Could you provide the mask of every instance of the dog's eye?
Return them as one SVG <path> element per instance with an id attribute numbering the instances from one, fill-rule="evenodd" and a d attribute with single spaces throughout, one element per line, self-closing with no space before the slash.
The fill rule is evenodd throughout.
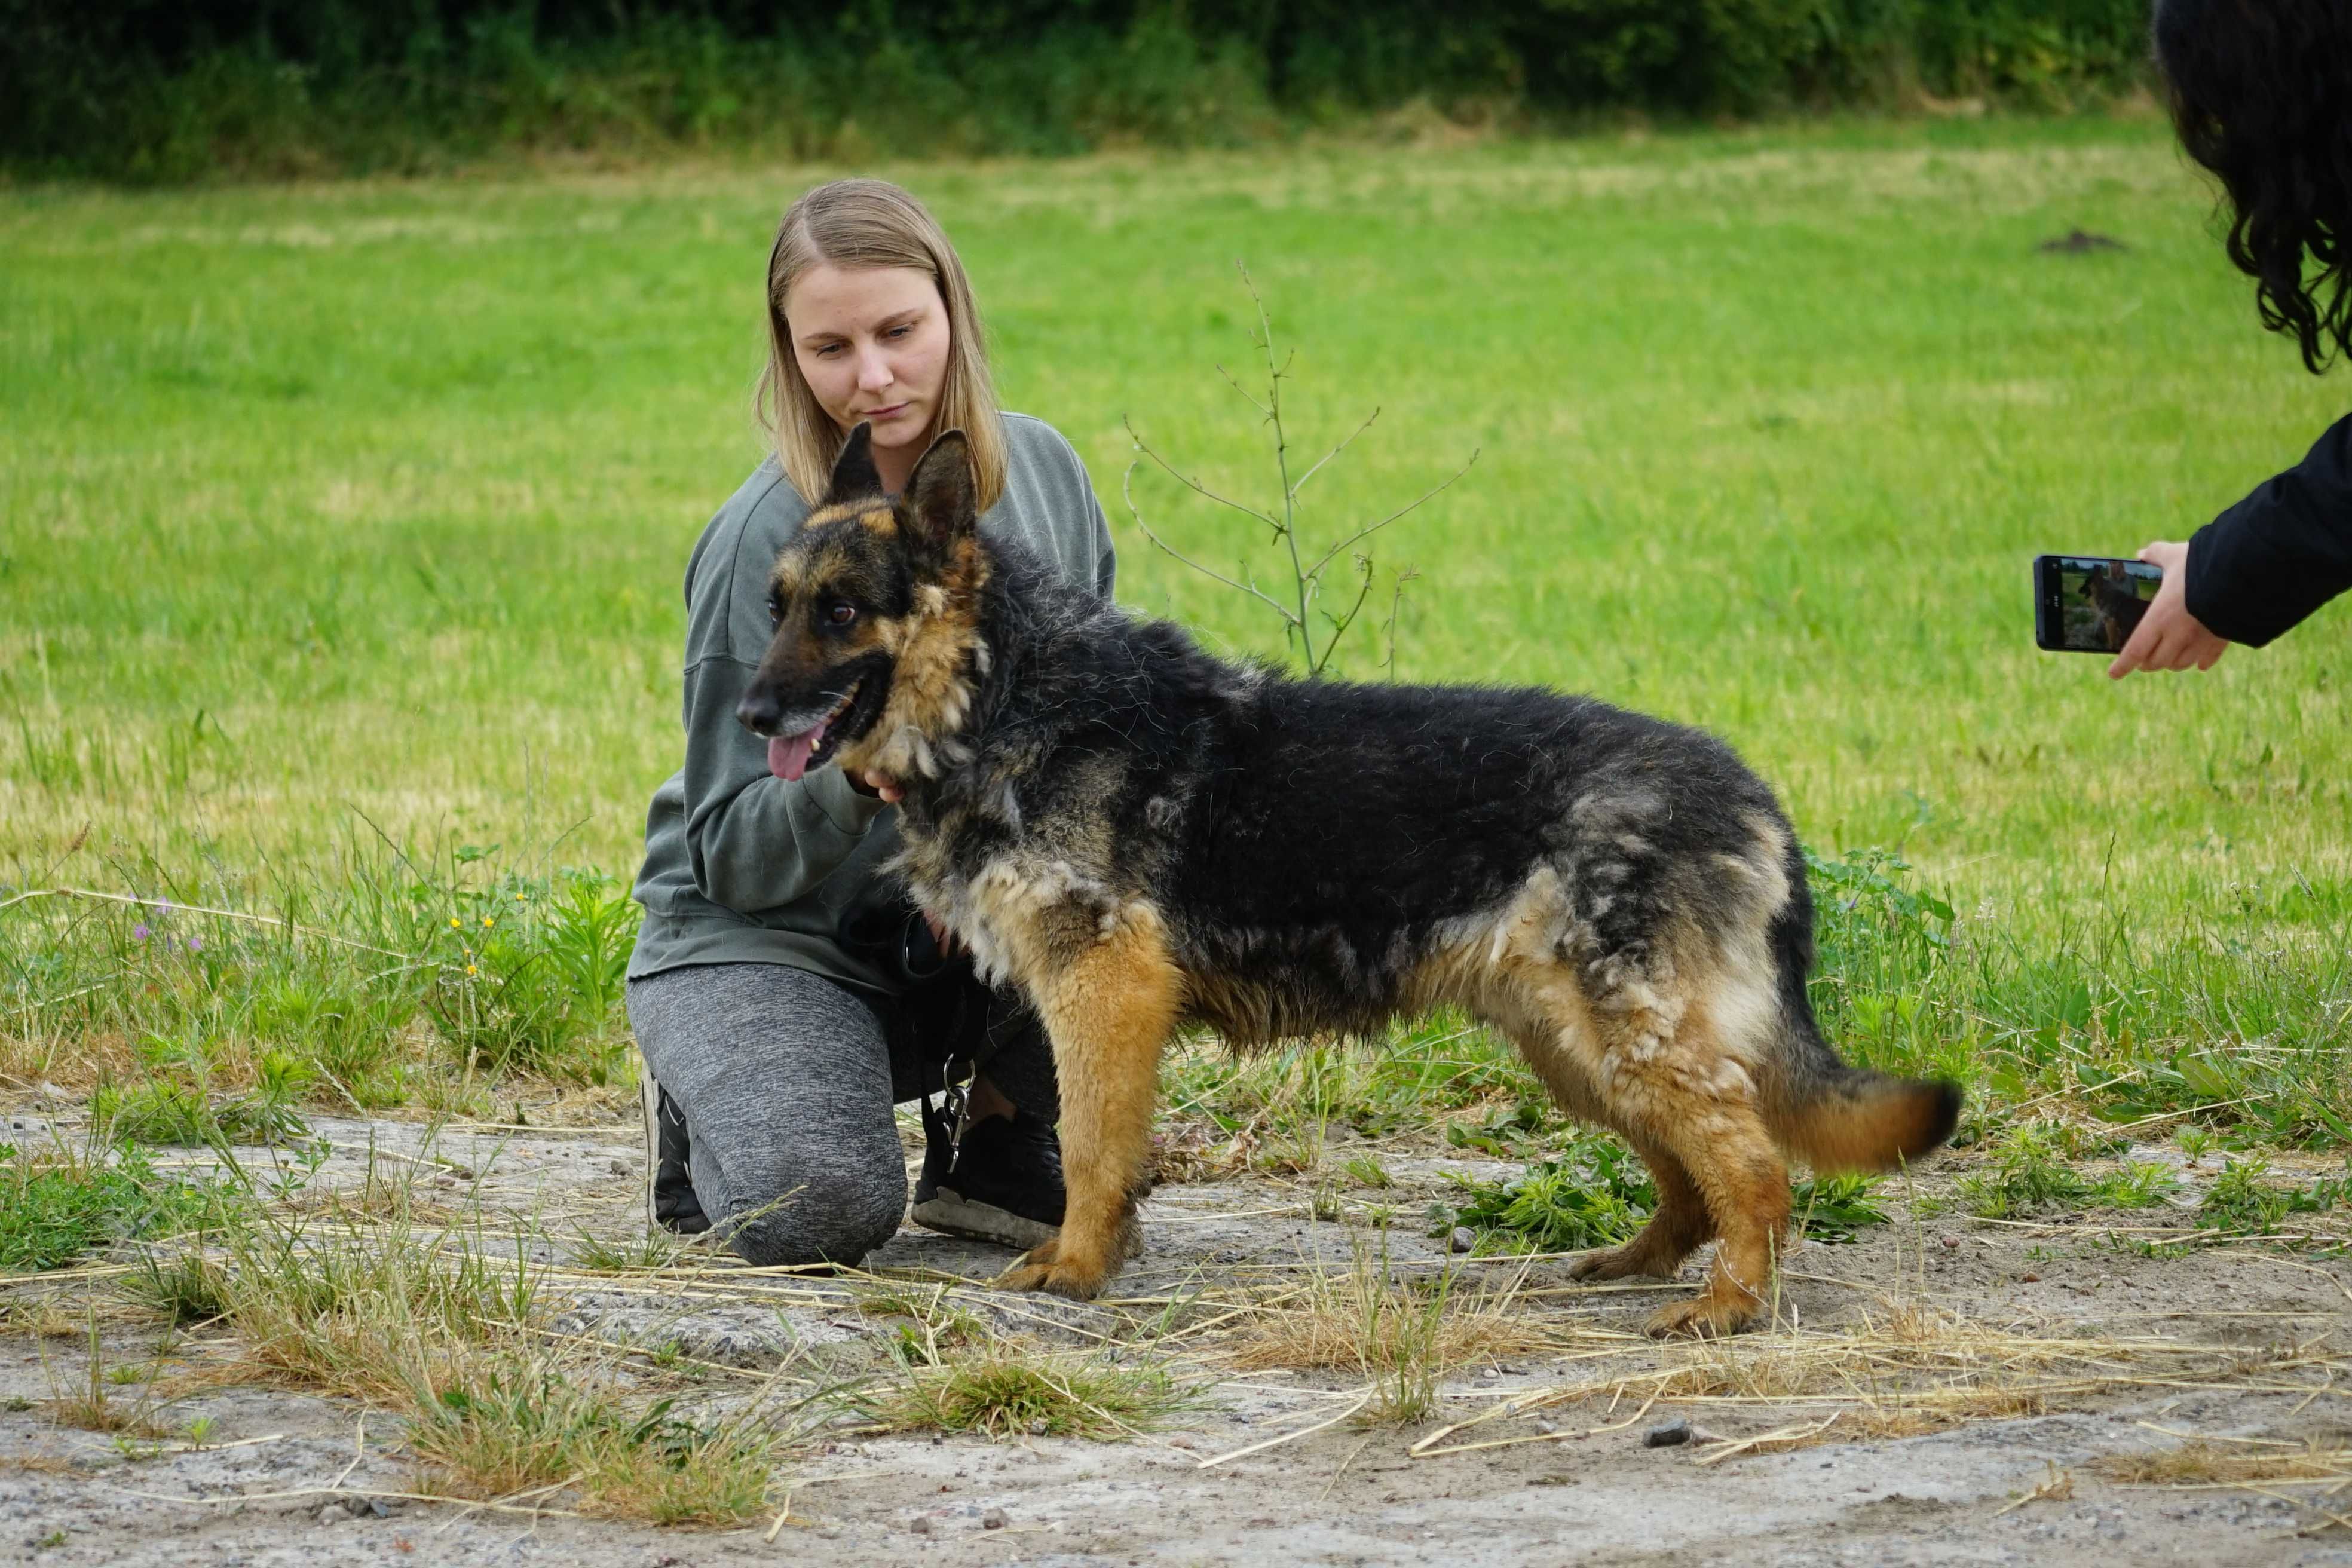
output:
<path id="1" fill-rule="evenodd" d="M 783 618 L 782 607 L 777 601 L 770 600 L 768 607 L 772 631 L 780 626 Z"/>
<path id="2" fill-rule="evenodd" d="M 825 617 L 829 624 L 837 626 L 848 626 L 856 619 L 857 612 L 855 605 L 846 601 L 836 600 L 830 603 L 825 609 Z"/>

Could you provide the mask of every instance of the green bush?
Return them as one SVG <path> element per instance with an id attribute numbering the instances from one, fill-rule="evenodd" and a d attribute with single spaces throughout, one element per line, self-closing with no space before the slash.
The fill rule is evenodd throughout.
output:
<path id="1" fill-rule="evenodd" d="M 1192 146 L 1249 140 L 1424 100 L 1473 113 L 1548 117 L 1620 110 L 1682 114 L 1897 100 L 1913 89 L 2054 104 L 2135 85 L 2144 74 L 2146 0 L 1486 0 L 1438 9 L 1390 0 L 1209 0 L 1184 7 L 1122 0 L 971 0 L 953 7 L 901 7 L 884 0 L 822 0 L 778 13 L 739 0 L 628 8 L 567 0 L 445 0 L 366 6 L 346 0 L 56 7 L 49 0 L 0 0 L 0 87 L 12 107 L 0 127 L 0 168 L 138 181 L 428 168 L 500 149 L 742 147 L 801 158 L 953 153 L 1066 153 L 1120 140 Z"/>

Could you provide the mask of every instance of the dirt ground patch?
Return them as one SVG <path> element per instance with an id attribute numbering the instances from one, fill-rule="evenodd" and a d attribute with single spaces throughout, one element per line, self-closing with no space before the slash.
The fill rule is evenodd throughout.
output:
<path id="1" fill-rule="evenodd" d="M 493 1127 L 319 1120 L 331 1152 L 307 1173 L 283 1151 L 245 1152 L 248 1170 L 284 1169 L 282 1203 L 370 1224 L 390 1171 L 405 1171 L 404 1223 L 541 1264 L 539 1335 L 684 1408 L 727 1408 L 790 1380 L 849 1389 L 839 1404 L 803 1410 L 775 1470 L 765 1520 L 737 1531 L 668 1529 L 583 1515 L 565 1489 L 449 1503 L 397 1415 L 251 1375 L 235 1337 L 199 1321 L 158 1357 L 157 1323 L 121 1299 L 122 1258 L 15 1284 L 0 1358 L 0 1561 L 129 1563 L 565 1563 L 653 1565 L 823 1558 L 845 1563 L 2352 1563 L 2350 1485 L 2352 1266 L 2321 1251 L 2164 1245 L 2197 1228 L 2179 1210 L 2042 1224 L 1910 1213 L 1969 1166 L 1963 1153 L 1888 1197 L 1896 1218 L 1846 1246 L 1804 1245 L 1790 1258 L 1775 1329 L 1719 1345 L 1655 1345 L 1638 1324 L 1671 1285 L 1573 1286 L 1558 1258 L 1455 1258 L 1418 1220 L 1451 1171 L 1493 1177 L 1517 1166 L 1391 1146 L 1380 1152 L 1394 1187 L 1351 1194 L 1255 1173 L 1163 1186 L 1145 1210 L 1149 1247 L 1109 1301 L 1082 1307 L 981 1289 L 1004 1255 L 907 1228 L 856 1275 L 823 1278 L 748 1268 L 706 1252 L 651 1249 L 635 1216 L 641 1155 L 634 1126 Z M 1158 1367 L 1191 1396 L 1160 1418 L 1114 1422 L 1114 1442 L 1015 1429 L 1000 1437 L 878 1428 L 873 1398 L 939 1362 L 991 1353 L 1061 1366 Z M 109 1433 L 62 1424 L 54 1400 L 89 1386 L 153 1407 L 149 1428 Z M 1421 1420 L 1362 1426 L 1418 1367 L 1432 1374 L 1435 1406 Z M 2132 1154 L 2172 1161 L 2190 1194 L 2210 1173 L 2154 1145 Z M 1436 1352 L 1411 1337 L 1427 1321 L 1460 1325 Z M 57 1131 L 20 1117 L 18 1139 Z"/>

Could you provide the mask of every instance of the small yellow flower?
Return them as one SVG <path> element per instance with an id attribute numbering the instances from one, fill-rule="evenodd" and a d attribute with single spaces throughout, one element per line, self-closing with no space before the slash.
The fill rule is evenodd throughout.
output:
<path id="1" fill-rule="evenodd" d="M 449 922 L 452 929 L 457 929 L 462 926 L 462 921 L 457 916 L 452 916 Z"/>
<path id="2" fill-rule="evenodd" d="M 489 928 L 495 924 L 493 918 L 486 915 L 481 917 L 480 922 L 483 927 Z"/>
<path id="3" fill-rule="evenodd" d="M 466 973 L 469 975 L 474 975 L 478 973 L 478 969 L 476 965 L 469 963 L 467 966 Z"/>
<path id="4" fill-rule="evenodd" d="M 527 894 L 519 891 L 514 895 L 516 901 L 526 901 Z"/>

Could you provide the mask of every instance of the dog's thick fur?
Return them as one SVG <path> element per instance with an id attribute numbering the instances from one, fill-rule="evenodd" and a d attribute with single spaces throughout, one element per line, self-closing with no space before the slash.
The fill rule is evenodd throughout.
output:
<path id="1" fill-rule="evenodd" d="M 1749 1323 L 1764 1302 L 1790 1214 L 1787 1155 L 1829 1169 L 1884 1167 L 1934 1149 L 1954 1128 L 1958 1089 L 1848 1068 L 1823 1041 L 1807 1000 L 1812 915 L 1801 850 L 1769 789 L 1712 737 L 1582 699 L 1539 690 L 1305 682 L 1211 658 L 1179 626 L 1136 618 L 1057 579 L 1024 548 L 979 534 L 961 436 L 940 437 L 896 501 L 883 494 L 862 426 L 842 455 L 828 498 L 774 563 L 774 639 L 740 708 L 791 775 L 827 762 L 902 782 L 903 871 L 918 901 L 950 925 L 989 974 L 1024 986 L 1048 1027 L 1060 1081 L 1068 1209 L 1059 1237 L 1025 1254 L 1001 1283 L 1088 1298 L 1114 1277 L 1134 1233 L 1162 1047 L 1180 1021 L 1202 1019 L 1237 1047 L 1322 1032 L 1359 1032 L 1451 1002 L 1509 1036 L 1568 1110 L 1622 1133 L 1652 1170 L 1660 1199 L 1655 1218 L 1628 1244 L 1579 1259 L 1579 1278 L 1668 1275 L 1709 1238 L 1719 1243 L 1706 1289 L 1655 1315 L 1653 1332 L 1726 1333 Z"/>

